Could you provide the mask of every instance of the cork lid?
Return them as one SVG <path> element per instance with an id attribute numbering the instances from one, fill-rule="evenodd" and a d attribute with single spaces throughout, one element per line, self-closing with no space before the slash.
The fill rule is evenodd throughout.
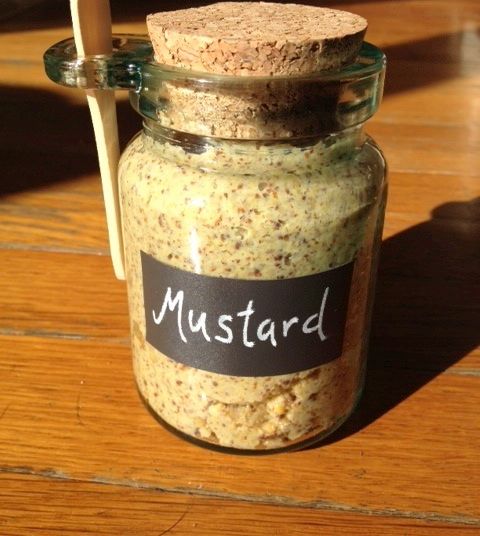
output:
<path id="1" fill-rule="evenodd" d="M 257 2 L 221 2 L 207 6 L 152 14 L 147 17 L 147 25 L 155 54 L 155 60 L 159 63 L 184 69 L 211 73 L 244 76 L 300 75 L 327 70 L 334 70 L 354 61 L 360 49 L 367 27 L 367 21 L 360 16 L 338 10 L 304 5 Z"/>

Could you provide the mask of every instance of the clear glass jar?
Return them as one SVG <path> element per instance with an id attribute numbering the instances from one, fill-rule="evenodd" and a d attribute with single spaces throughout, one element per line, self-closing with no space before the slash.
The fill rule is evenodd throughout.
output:
<path id="1" fill-rule="evenodd" d="M 269 452 L 302 447 L 324 438 L 348 418 L 358 401 L 363 385 L 376 264 L 383 222 L 386 193 L 385 162 L 376 144 L 363 131 L 363 123 L 376 111 L 381 97 L 385 60 L 381 51 L 365 43 L 356 63 L 337 72 L 299 77 L 239 77 L 199 74 L 150 64 L 145 43 L 138 58 L 139 45 L 126 38 L 111 58 L 97 68 L 75 73 L 65 60 L 68 43 L 50 53 L 45 63 L 52 79 L 70 85 L 131 88 L 131 102 L 144 118 L 144 127 L 123 152 L 118 170 L 135 377 L 143 400 L 161 423 L 184 437 L 205 446 L 237 452 Z"/>

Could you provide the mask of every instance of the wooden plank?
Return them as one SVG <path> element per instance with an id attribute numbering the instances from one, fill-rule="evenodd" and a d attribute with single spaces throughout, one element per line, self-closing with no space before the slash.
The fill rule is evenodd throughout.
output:
<path id="1" fill-rule="evenodd" d="M 403 124 L 458 125 L 470 125 L 475 112 L 477 90 L 480 78 L 478 74 L 480 63 L 426 63 L 422 60 L 389 58 L 384 99 L 379 112 L 376 116 L 377 121 Z M 82 91 L 58 86 L 46 78 L 42 62 L 39 57 L 36 61 L 21 63 L 1 62 L 0 81 L 3 86 L 0 90 L 4 102 L 9 98 L 15 100 L 17 106 L 23 106 L 40 98 L 40 91 L 49 92 L 41 98 L 45 101 L 56 101 L 56 105 L 48 108 L 49 114 L 58 114 L 62 111 L 55 106 L 77 105 L 84 106 L 85 99 Z M 127 91 L 118 91 L 116 95 L 122 107 L 127 107 Z M 71 122 L 75 121 L 77 117 L 71 116 Z M 140 117 L 136 123 L 140 126 Z"/>
<path id="2" fill-rule="evenodd" d="M 372 366 L 387 366 L 429 371 L 442 370 L 452 367 L 457 371 L 480 370 L 479 326 L 480 312 L 478 275 L 478 262 L 467 265 L 466 270 L 461 273 L 457 270 L 456 260 L 465 256 L 452 248 L 445 250 L 435 241 L 441 234 L 433 235 L 430 249 L 420 237 L 428 236 L 432 227 L 439 227 L 421 224 L 384 242 L 376 293 L 370 352 Z M 409 255 L 413 250 L 417 252 L 416 258 Z M 472 239 L 469 244 L 474 248 L 476 242 Z"/>
<path id="3" fill-rule="evenodd" d="M 23 181 L 34 185 L 61 180 L 63 181 L 96 171 L 97 167 L 92 128 L 83 96 L 73 89 L 50 90 L 7 88 L 0 89 L 2 95 L 1 115 L 5 118 L 0 130 L 2 160 L 8 182 Z M 367 124 L 367 130 L 378 142 L 385 152 L 391 171 L 478 176 L 479 155 L 478 154 L 479 134 L 463 125 L 470 125 L 473 112 L 466 109 L 456 118 L 432 116 L 422 118 L 422 111 L 413 110 L 413 118 L 403 114 L 394 98 L 393 108 L 397 115 L 388 115 L 388 97 L 385 104 L 386 111 L 382 108 L 380 114 Z M 118 104 L 119 124 L 123 147 L 134 133 L 140 129 L 140 119 L 125 100 Z M 19 114 L 30 117 L 31 127 L 41 135 L 34 138 L 25 137 L 23 125 L 16 123 Z M 437 101 L 437 106 L 452 114 L 451 99 Z M 469 103 L 470 108 L 475 101 L 468 98 L 468 93 L 459 93 L 459 101 Z M 21 156 L 27 146 L 31 156 L 27 161 Z M 438 124 L 433 124 L 432 117 L 438 118 Z M 38 174 L 46 176 L 41 182 Z M 5 191 L 5 183 L 0 191 Z"/>
<path id="4" fill-rule="evenodd" d="M 463 0 L 459 3 L 446 0 L 404 0 L 394 3 L 390 2 L 332 1 L 313 2 L 355 12 L 369 19 L 368 40 L 389 46 L 443 37 L 443 41 L 437 44 L 437 52 L 433 46 L 417 44 L 416 50 L 421 50 L 426 58 L 447 50 L 458 51 L 448 36 L 470 28 L 469 24 L 479 20 L 480 16 L 477 0 Z M 67 5 L 46 6 L 21 14 L 13 21 L 5 21 L 0 26 L 0 58 L 35 58 L 37 46 L 43 50 L 53 43 L 71 35 L 69 24 L 69 14 Z M 115 2 L 112 6 L 113 11 L 114 31 L 124 32 L 146 33 L 144 19 L 153 9 L 150 0 L 137 0 L 137 2 Z M 162 3 L 162 9 L 172 9 L 178 6 L 172 1 Z M 21 40 L 10 39 L 14 31 L 21 36 Z M 189 7 L 202 2 L 190 1 Z M 474 42 L 466 45 L 475 46 Z"/>
<path id="5" fill-rule="evenodd" d="M 480 141 L 480 136 L 476 131 L 470 131 L 467 137 L 464 126 L 422 125 L 390 124 L 377 121 L 373 119 L 368 126 L 367 131 L 378 142 L 385 154 L 391 170 L 395 172 L 411 172 L 423 174 L 429 173 L 439 175 L 443 174 L 478 177 L 480 173 L 480 153 L 478 149 Z"/>
<path id="6" fill-rule="evenodd" d="M 20 531 L 48 536 L 55 532 L 63 534 L 134 534 L 138 535 L 165 534 L 170 531 L 178 536 L 195 534 L 199 536 L 256 535 L 274 534 L 279 536 L 331 534 L 355 534 L 359 536 L 403 536 L 407 534 L 414 536 L 434 534 L 438 536 L 460 534 L 476 534 L 479 528 L 471 525 L 456 525 L 439 521 L 430 521 L 346 512 L 337 512 L 313 508 L 301 508 L 204 497 L 199 495 L 166 493 L 160 490 L 131 488 L 111 485 L 105 486 L 84 482 L 55 480 L 27 475 L 0 474 L 0 529 L 4 536 L 18 535 Z"/>
<path id="7" fill-rule="evenodd" d="M 384 97 L 379 111 L 375 117 L 376 121 L 386 122 L 396 124 L 470 126 L 475 113 L 480 79 L 479 73 L 480 63 L 426 63 L 420 60 L 401 60 L 393 58 L 388 58 Z"/>
<path id="8" fill-rule="evenodd" d="M 417 224 L 437 219 L 467 223 L 475 223 L 478 219 L 479 206 L 476 200 L 479 188 L 479 179 L 475 177 L 428 173 L 405 173 L 389 171 L 389 187 L 386 220 L 386 228 L 389 232 L 383 233 L 385 238 Z"/>
<path id="9" fill-rule="evenodd" d="M 389 511 L 410 517 L 435 516 L 473 522 L 480 520 L 479 506 L 475 490 L 479 478 L 477 460 L 480 432 L 477 426 L 480 378 L 450 374 L 439 375 L 399 369 L 372 369 L 369 374 L 365 396 L 357 414 L 324 446 L 294 453 L 255 457 L 220 454 L 191 445 L 164 431 L 143 407 L 134 389 L 129 348 L 104 342 L 47 339 L 35 337 L 1 337 L 2 356 L 0 363 L 3 388 L 0 392 L 0 458 L 3 471 L 15 471 L 135 487 L 152 486 L 168 491 L 193 492 L 247 500 L 348 510 L 352 508 L 382 514 L 388 504 Z"/>
<path id="10" fill-rule="evenodd" d="M 0 264 L 1 270 L 0 291 L 3 306 L 0 312 L 0 329 L 12 331 L 42 332 L 60 336 L 115 338 L 125 339 L 128 333 L 128 314 L 124 281 L 120 282 L 115 279 L 109 257 L 101 256 L 48 253 L 8 250 L 1 250 L 0 255 Z"/>
<path id="11" fill-rule="evenodd" d="M 480 293 L 479 279 L 480 267 L 479 247 L 480 239 L 479 201 L 472 196 L 471 200 L 460 201 L 463 188 L 461 179 L 453 179 L 442 195 L 442 179 L 438 178 L 427 185 L 420 176 L 406 175 L 396 185 L 393 177 L 389 207 L 394 209 L 387 214 L 385 239 L 382 244 L 371 345 L 372 363 L 381 363 L 385 366 L 399 366 L 430 370 L 449 367 L 460 361 L 466 368 L 480 365 L 479 333 L 480 305 L 477 297 Z M 421 205 L 427 210 L 429 199 L 439 201 L 442 196 L 446 199 L 451 191 L 451 201 L 434 206 L 431 218 L 409 226 L 422 214 Z M 458 189 L 454 188 L 453 182 L 458 182 Z M 404 229 L 398 232 L 403 224 Z"/>
<path id="12" fill-rule="evenodd" d="M 368 39 L 383 47 L 389 58 L 389 70 L 387 79 L 386 96 L 381 117 L 393 121 L 407 122 L 468 123 L 474 111 L 475 89 L 478 84 L 478 44 L 475 37 L 475 29 L 465 23 L 474 20 L 480 20 L 480 10 L 474 2 L 462 5 L 445 2 L 403 1 L 398 5 L 390 3 L 361 3 L 343 2 L 332 6 L 352 10 L 367 17 L 370 22 Z M 40 58 L 47 47 L 71 34 L 68 9 L 64 8 L 55 14 L 60 27 L 35 30 L 35 14 L 28 14 L 30 33 L 18 32 L 19 38 L 13 40 L 8 32 L 0 36 L 0 59 L 3 63 L 1 80 L 6 84 L 52 89 L 53 85 L 44 76 Z M 115 13 L 113 18 L 126 19 L 130 21 L 115 24 L 115 31 L 145 33 L 145 26 L 142 20 L 151 7 L 137 2 L 133 9 Z M 409 17 L 409 24 L 403 24 L 402 12 Z M 37 19 L 47 15 L 36 12 Z M 429 90 L 435 83 L 435 93 Z M 383 24 L 386 16 L 390 24 Z M 418 19 L 412 17 L 416 13 Z"/>
<path id="13" fill-rule="evenodd" d="M 437 536 L 466 535 L 478 533 L 478 526 L 451 524 L 439 521 L 427 521 L 345 512 L 337 512 L 312 508 L 300 508 L 203 497 L 198 495 L 165 493 L 159 490 L 138 489 L 112 485 L 104 486 L 90 483 L 54 480 L 26 475 L 16 475 L 0 474 L 0 529 L 4 536 L 31 533 L 48 536 L 55 532 L 67 535 L 74 534 L 134 534 L 138 536 L 156 534 L 194 535 L 202 536 L 247 535 L 252 536 L 270 534 L 281 536 L 326 534 L 333 535 L 342 534 L 364 536 L 405 536 L 433 535 Z"/>
<path id="14" fill-rule="evenodd" d="M 41 54 L 51 44 L 70 34 L 67 4 L 45 4 L 10 21 L 0 22 L 1 180 L 0 241 L 7 250 L 0 251 L 0 378 L 0 472 L 0 516 L 0 534 L 26 534 L 36 527 L 44 533 L 146 533 L 253 534 L 402 534 L 479 532 L 478 485 L 478 418 L 480 357 L 478 331 L 478 217 L 479 136 L 476 130 L 480 8 L 478 0 L 418 0 L 355 2 L 340 0 L 326 4 L 360 13 L 369 19 L 368 39 L 385 49 L 390 61 L 384 106 L 368 128 L 385 150 L 392 171 L 391 190 L 376 305 L 369 372 L 364 400 L 353 418 L 322 447 L 292 454 L 241 458 L 208 452 L 180 441 L 159 427 L 142 407 L 136 395 L 131 372 L 125 287 L 114 279 L 105 249 L 103 219 L 91 129 L 82 93 L 55 87 L 42 75 Z M 144 15 L 151 10 L 151 1 L 117 2 L 113 5 L 117 31 L 144 32 Z M 138 118 L 121 103 L 122 132 L 138 128 Z M 23 251 L 14 248 L 63 249 L 71 254 Z M 26 136 L 24 117 L 35 136 Z"/>
<path id="15" fill-rule="evenodd" d="M 91 194 L 76 191 L 70 192 L 59 192 L 52 189 L 43 192 L 26 192 L 5 198 L 0 203 L 0 247 L 9 248 L 26 247 L 78 252 L 88 252 L 94 254 L 109 255 L 108 248 L 107 232 L 104 213 L 103 199 L 100 192 Z"/>
<path id="16" fill-rule="evenodd" d="M 375 345 L 394 359 L 398 359 L 399 351 L 410 367 L 423 355 L 421 368 L 441 370 L 449 366 L 469 368 L 478 366 L 479 354 L 475 315 L 479 305 L 475 300 L 479 284 L 475 277 L 478 264 L 475 246 L 475 235 L 456 228 L 456 223 L 441 220 L 416 226 L 390 238 L 384 243 L 374 327 Z M 52 336 L 64 336 L 124 339 L 128 336 L 128 315 L 125 284 L 114 279 L 109 257 L 77 254 L 45 253 L 38 251 L 3 249 L 0 253 L 1 278 L 0 289 L 3 305 L 0 311 L 0 328 L 5 333 L 41 333 Z M 426 348 L 434 349 L 426 363 Z"/>
<path id="17" fill-rule="evenodd" d="M 446 214 L 437 209 L 437 219 L 417 224 L 387 238 L 383 244 L 373 333 L 372 352 L 376 359 L 388 365 L 400 362 L 404 366 L 437 370 L 452 366 L 470 369 L 480 364 L 477 333 L 478 289 L 475 281 L 478 265 L 476 244 L 480 235 L 478 224 L 468 223 L 468 204 L 460 203 L 445 206 Z M 3 329 L 68 333 L 80 336 L 126 338 L 128 331 L 123 285 L 113 280 L 109 259 L 32 255 L 27 252 L 7 251 L 1 253 L 4 278 L 1 283 L 5 304 L 0 315 Z M 80 202 L 84 197 L 74 196 L 69 213 L 66 195 L 53 196 L 53 208 L 45 202 L 46 195 L 32 207 L 10 207 L 7 215 L 3 209 L 0 237 L 17 247 L 22 244 L 45 248 L 92 252 L 107 254 L 101 199 L 96 199 L 97 211 L 88 212 Z M 107 307 L 98 297 L 98 287 L 108 292 Z M 32 277 L 35 277 L 37 301 L 32 311 Z M 87 207 L 93 203 L 88 196 Z M 56 213 L 57 202 L 62 205 Z"/>
<path id="18" fill-rule="evenodd" d="M 0 247 L 41 248 L 106 254 L 108 247 L 103 204 L 98 171 L 75 180 L 47 184 L 36 190 L 7 194 L 0 199 Z M 385 237 L 390 237 L 422 223 L 431 222 L 431 218 L 462 221 L 462 236 L 469 221 L 473 227 L 476 211 L 473 200 L 478 190 L 478 179 L 473 177 L 445 176 L 430 174 L 409 174 L 392 172 L 390 176 L 390 186 L 385 231 Z"/>
<path id="19" fill-rule="evenodd" d="M 390 124 L 444 126 L 450 126 L 468 129 L 476 112 L 476 98 L 479 81 L 479 64 L 439 63 L 425 63 L 419 60 L 403 60 L 393 58 L 389 60 L 384 97 L 380 110 L 375 117 L 375 121 Z M 72 128 L 76 132 L 82 132 L 82 127 L 88 123 L 88 114 L 85 108 L 85 99 L 82 91 L 58 86 L 46 78 L 42 64 L 38 61 L 30 64 L 0 62 L 0 93 L 5 108 L 1 111 L 9 121 L 11 129 L 15 123 L 7 117 L 20 108 L 28 107 L 33 122 L 39 120 L 39 108 L 34 105 L 39 101 L 52 104 L 44 108 L 44 112 L 52 118 L 68 112 L 69 122 L 55 121 L 57 128 L 48 131 L 48 141 L 56 131 L 62 132 L 64 136 L 72 136 Z M 128 134 L 140 128 L 141 120 L 130 108 L 127 91 L 117 91 L 116 95 L 119 104 L 121 125 L 127 120 Z M 88 137 L 88 128 L 83 128 L 83 134 Z M 69 146 L 68 139 L 63 142 L 65 147 Z M 43 144 L 45 140 L 31 140 Z M 124 142 L 129 138 L 125 135 Z"/>
<path id="20" fill-rule="evenodd" d="M 3 120 L 0 126 L 0 156 L 2 163 L 2 181 L 0 185 L 0 195 L 2 194 L 71 181 L 98 170 L 98 164 L 91 121 L 83 92 L 64 88 L 53 91 L 35 88 L 23 88 L 4 86 L 0 88 L 0 111 Z M 123 147 L 139 128 L 141 124 L 139 117 L 124 99 L 118 106 L 119 124 Z M 29 128 L 36 136 L 27 136 L 24 122 L 18 121 L 19 117 L 29 117 Z M 28 158 L 24 157 L 28 150 Z"/>

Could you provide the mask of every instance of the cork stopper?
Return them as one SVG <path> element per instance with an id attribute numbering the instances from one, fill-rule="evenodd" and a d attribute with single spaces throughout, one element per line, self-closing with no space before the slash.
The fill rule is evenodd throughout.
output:
<path id="1" fill-rule="evenodd" d="M 154 14 L 147 16 L 147 26 L 155 54 L 155 60 L 159 63 L 184 69 L 209 73 L 244 76 L 298 75 L 337 69 L 353 61 L 358 54 L 367 28 L 367 21 L 360 16 L 339 10 L 304 5 L 258 2 L 222 2 L 206 6 Z"/>
<path id="2" fill-rule="evenodd" d="M 149 97 L 156 108 L 157 124 L 170 130 L 210 137 L 236 139 L 288 139 L 312 136 L 335 129 L 338 121 L 337 112 L 342 96 L 339 83 L 335 81 L 323 82 L 323 72 L 335 70 L 354 62 L 359 54 L 367 25 L 366 19 L 353 14 L 337 10 L 300 5 L 258 2 L 223 2 L 203 7 L 153 14 L 146 19 L 157 62 L 164 65 L 202 73 L 199 77 L 194 75 L 186 77 L 181 74 L 159 78 L 156 95 L 149 91 Z M 227 75 L 214 83 L 208 75 Z"/>

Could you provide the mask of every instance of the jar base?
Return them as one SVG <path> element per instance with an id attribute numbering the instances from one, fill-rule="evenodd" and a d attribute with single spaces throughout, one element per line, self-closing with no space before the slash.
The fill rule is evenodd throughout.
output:
<path id="1" fill-rule="evenodd" d="M 248 456 L 266 455 L 297 451 L 311 448 L 318 445 L 325 439 L 336 431 L 346 422 L 355 410 L 361 398 L 362 391 L 360 391 L 350 411 L 338 419 L 330 428 L 305 439 L 299 442 L 280 447 L 269 449 L 244 449 L 232 447 L 228 447 L 206 441 L 189 435 L 175 428 L 158 415 L 143 395 L 137 384 L 137 392 L 141 401 L 147 410 L 158 423 L 168 431 L 179 438 L 197 446 L 221 453 Z"/>

